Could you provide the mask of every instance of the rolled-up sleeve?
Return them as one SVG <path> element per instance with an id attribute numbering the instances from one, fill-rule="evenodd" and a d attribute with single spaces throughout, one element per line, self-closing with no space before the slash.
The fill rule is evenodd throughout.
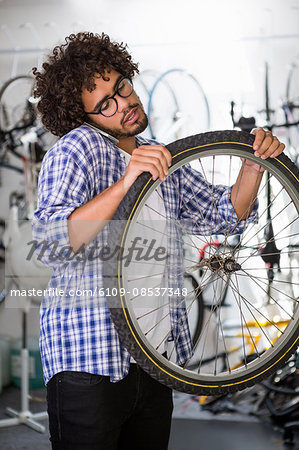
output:
<path id="1" fill-rule="evenodd" d="M 245 220 L 239 220 L 233 206 L 231 199 L 231 192 L 232 186 L 216 185 L 209 184 L 200 173 L 189 166 L 185 166 L 184 171 L 184 193 L 182 196 L 183 200 L 181 205 L 180 216 L 184 230 L 189 234 L 205 235 L 218 234 L 241 234 L 249 224 L 258 222 L 258 200 L 256 199 L 251 206 L 253 208 L 249 217 Z"/>

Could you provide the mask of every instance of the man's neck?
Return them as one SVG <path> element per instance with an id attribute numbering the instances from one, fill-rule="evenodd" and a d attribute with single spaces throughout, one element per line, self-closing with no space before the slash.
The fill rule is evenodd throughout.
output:
<path id="1" fill-rule="evenodd" d="M 123 150 L 131 155 L 133 150 L 136 148 L 136 140 L 134 136 L 130 137 L 122 138 L 120 138 L 118 143 L 117 146 Z"/>
<path id="2" fill-rule="evenodd" d="M 136 148 L 136 141 L 135 136 L 130 137 L 126 137 L 118 139 L 117 139 L 108 133 L 100 129 L 96 124 L 88 122 L 83 122 L 87 125 L 91 127 L 101 133 L 108 138 L 113 141 L 113 143 L 123 150 L 131 155 L 133 150 Z"/>

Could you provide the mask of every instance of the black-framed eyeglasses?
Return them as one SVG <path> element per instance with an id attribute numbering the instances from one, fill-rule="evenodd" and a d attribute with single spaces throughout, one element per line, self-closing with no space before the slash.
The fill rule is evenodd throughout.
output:
<path id="1" fill-rule="evenodd" d="M 97 106 L 97 111 L 89 112 L 85 111 L 86 115 L 87 114 L 99 115 L 100 114 L 106 117 L 110 117 L 114 115 L 118 108 L 118 103 L 115 97 L 117 95 L 123 98 L 129 97 L 133 91 L 133 82 L 127 77 L 121 77 L 117 83 L 114 94 L 110 97 L 101 101 Z"/>

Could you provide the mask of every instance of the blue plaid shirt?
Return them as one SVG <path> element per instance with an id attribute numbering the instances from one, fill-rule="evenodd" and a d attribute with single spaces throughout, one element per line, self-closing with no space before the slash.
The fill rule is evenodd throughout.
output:
<path id="1" fill-rule="evenodd" d="M 109 376 L 112 382 L 119 381 L 127 375 L 130 363 L 130 355 L 122 345 L 110 317 L 109 311 L 104 298 L 89 300 L 87 304 L 81 296 L 67 296 L 71 287 L 89 290 L 103 286 L 101 261 L 95 259 L 84 262 L 84 277 L 82 264 L 75 260 L 57 263 L 57 253 L 62 254 L 69 245 L 67 218 L 76 209 L 116 182 L 124 173 L 127 166 L 124 156 L 116 145 L 117 141 L 113 138 L 88 125 L 84 124 L 70 132 L 59 140 L 45 155 L 39 176 L 38 195 L 38 205 L 33 218 L 33 237 L 39 242 L 51 243 L 48 249 L 39 254 L 39 259 L 53 268 L 53 275 L 47 287 L 49 294 L 44 297 L 40 309 L 40 347 L 45 383 L 55 374 L 65 370 L 86 372 Z M 211 214 L 214 224 L 213 234 L 223 233 L 228 222 L 235 233 L 242 232 L 245 222 L 239 222 L 230 201 L 230 188 L 220 185 L 213 190 L 213 207 L 206 181 L 200 174 L 189 166 L 185 166 L 184 170 L 178 169 L 171 177 L 161 184 L 161 190 L 168 218 L 183 221 L 186 232 L 197 234 L 211 234 Z M 171 313 L 173 323 L 177 323 L 178 330 L 173 329 L 177 336 L 176 343 L 177 363 L 182 364 L 192 355 L 192 347 L 187 320 L 181 321 L 184 310 L 178 314 L 174 308 Z M 157 143 L 138 136 L 136 136 L 136 146 Z M 247 223 L 257 221 L 257 202 L 253 211 Z M 177 287 L 178 279 L 175 273 L 169 283 Z M 105 242 L 108 228 L 103 231 L 103 238 Z M 180 250 L 176 249 L 173 254 L 180 255 Z M 169 245 L 174 245 L 179 240 L 175 239 Z M 198 206 L 199 202 L 201 206 L 200 212 Z"/>

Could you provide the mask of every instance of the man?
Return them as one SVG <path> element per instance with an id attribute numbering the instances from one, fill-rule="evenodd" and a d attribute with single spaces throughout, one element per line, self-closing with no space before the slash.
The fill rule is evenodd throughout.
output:
<path id="1" fill-rule="evenodd" d="M 36 85 L 35 95 L 40 98 L 38 106 L 44 126 L 61 138 L 45 156 L 39 178 L 38 206 L 34 216 L 33 233 L 39 239 L 59 243 L 56 254 L 60 254 L 68 243 L 75 252 L 88 247 L 102 230 L 105 241 L 105 229 L 103 225 L 112 219 L 121 201 L 141 172 L 150 172 L 154 180 L 159 179 L 166 183 L 172 156 L 164 146 L 140 137 L 149 122 L 131 81 L 138 69 L 123 44 L 113 43 L 106 34 L 79 33 L 68 37 L 65 44 L 55 48 L 40 72 L 35 67 Z M 121 344 L 111 321 L 107 306 L 94 304 L 86 306 L 80 297 L 70 299 L 70 285 L 93 287 L 102 283 L 102 267 L 100 261 L 88 261 L 80 271 L 74 261 L 68 264 L 44 252 L 43 261 L 53 266 L 53 276 L 48 286 L 59 289 L 65 295 L 52 294 L 45 298 L 41 306 L 40 319 L 41 330 L 40 345 L 47 393 L 52 449 L 103 449 L 158 450 L 167 448 L 172 410 L 172 391 L 152 379 L 135 363 Z M 242 178 L 238 178 L 232 189 L 219 192 L 220 197 L 230 195 L 230 211 L 239 219 L 255 220 L 255 211 L 251 203 L 257 192 L 257 186 L 262 177 L 260 166 L 248 161 L 244 164 Z M 271 133 L 258 128 L 255 133 L 254 149 L 260 158 L 275 157 L 285 148 Z M 176 356 L 182 364 L 192 352 L 188 330 L 182 330 Z M 173 193 L 161 195 L 161 190 L 156 197 L 161 209 Z M 190 174 L 197 185 L 203 182 L 191 170 Z"/>

